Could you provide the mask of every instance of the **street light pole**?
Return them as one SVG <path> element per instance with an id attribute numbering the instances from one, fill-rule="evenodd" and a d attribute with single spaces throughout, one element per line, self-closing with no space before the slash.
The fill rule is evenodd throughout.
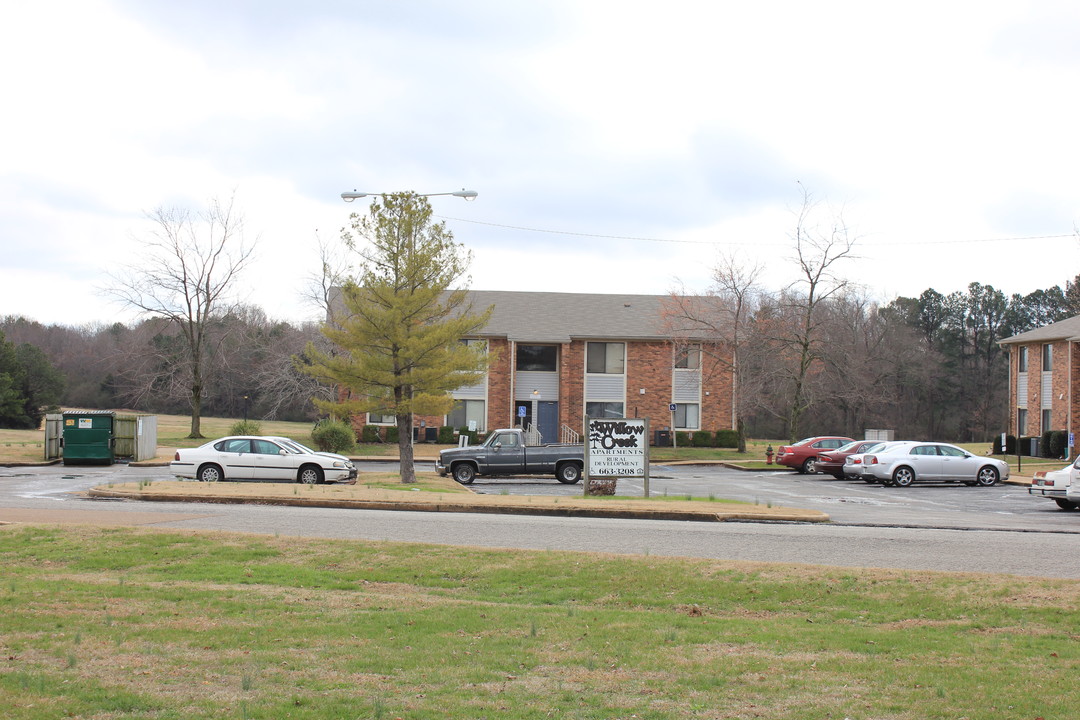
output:
<path id="1" fill-rule="evenodd" d="M 478 195 L 476 191 L 462 189 L 459 191 L 435 193 L 410 193 L 415 197 L 450 196 L 460 197 L 468 201 L 475 200 Z M 384 197 L 391 193 L 381 193 L 359 192 L 355 190 L 341 193 L 341 198 L 346 202 L 352 202 L 356 199 L 371 196 Z"/>

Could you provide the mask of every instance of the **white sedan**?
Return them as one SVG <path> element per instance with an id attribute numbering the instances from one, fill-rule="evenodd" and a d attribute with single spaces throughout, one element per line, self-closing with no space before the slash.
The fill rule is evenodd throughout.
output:
<path id="1" fill-rule="evenodd" d="M 350 459 L 337 454 L 317 452 L 287 438 L 250 436 L 230 436 L 211 441 L 199 447 L 177 450 L 169 469 L 178 477 L 210 482 L 230 480 L 264 480 L 291 481 L 313 484 L 328 482 L 356 483 L 357 471 Z"/>
<path id="2" fill-rule="evenodd" d="M 872 476 L 886 485 L 906 487 L 917 481 L 942 482 L 962 482 L 969 485 L 991 486 L 1009 477 L 1009 464 L 997 459 L 975 455 L 954 445 L 929 442 L 902 442 L 876 453 L 867 453 L 863 458 L 863 472 Z"/>
<path id="3" fill-rule="evenodd" d="M 1070 491 L 1072 487 L 1080 483 L 1080 457 L 1075 462 L 1061 469 L 1044 473 L 1036 473 L 1029 488 L 1029 494 L 1052 499 L 1062 510 L 1073 510 L 1077 509 L 1080 498 L 1070 499 Z"/>

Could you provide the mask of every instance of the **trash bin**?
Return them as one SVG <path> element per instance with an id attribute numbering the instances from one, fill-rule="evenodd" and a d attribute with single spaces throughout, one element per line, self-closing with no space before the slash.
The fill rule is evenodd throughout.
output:
<path id="1" fill-rule="evenodd" d="M 672 438 L 670 430 L 656 430 L 654 434 L 654 446 L 661 447 L 668 447 L 672 446 Z"/>
<path id="2" fill-rule="evenodd" d="M 111 465 L 114 461 L 114 439 L 115 413 L 111 411 L 71 411 L 63 413 L 62 457 L 64 465 L 75 464 L 100 464 Z"/>

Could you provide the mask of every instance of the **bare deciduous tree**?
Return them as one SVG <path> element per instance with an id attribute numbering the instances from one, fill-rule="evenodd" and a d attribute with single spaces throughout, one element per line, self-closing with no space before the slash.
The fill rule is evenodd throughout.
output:
<path id="1" fill-rule="evenodd" d="M 710 361 L 700 363 L 704 374 L 710 369 L 728 372 L 732 379 L 732 427 L 737 431 L 739 452 L 745 452 L 745 434 L 742 412 L 747 400 L 744 388 L 749 389 L 749 384 L 742 381 L 740 358 L 743 339 L 760 295 L 757 279 L 763 269 L 760 265 L 743 263 L 735 254 L 721 256 L 712 274 L 712 284 L 704 295 L 695 295 L 684 292 L 672 292 L 664 307 L 665 330 L 674 340 L 677 357 L 691 345 L 700 345 L 702 354 Z M 710 379 L 703 374 L 703 383 Z"/>
<path id="2" fill-rule="evenodd" d="M 790 398 L 787 409 L 787 429 L 790 440 L 796 440 L 802 415 L 811 405 L 808 382 L 813 366 L 820 358 L 819 326 L 822 305 L 846 288 L 847 281 L 834 274 L 835 264 L 852 256 L 854 241 L 840 214 L 834 214 L 823 224 L 815 223 L 817 204 L 806 189 L 802 188 L 802 201 L 792 239 L 800 277 L 782 294 L 785 314 L 790 321 L 786 332 L 775 338 L 786 351 L 791 362 L 787 372 L 790 385 Z"/>
<path id="3" fill-rule="evenodd" d="M 229 310 L 234 282 L 252 259 L 253 246 L 246 244 L 243 234 L 243 218 L 234 208 L 233 197 L 226 204 L 213 199 L 206 210 L 196 214 L 185 208 L 159 208 L 147 215 L 155 227 L 142 242 L 147 257 L 142 264 L 123 274 L 110 275 L 113 284 L 105 291 L 125 305 L 136 309 L 149 316 L 161 318 L 175 326 L 182 341 L 183 353 L 174 361 L 182 364 L 174 369 L 183 379 L 191 410 L 190 438 L 201 438 L 201 412 L 206 380 L 205 370 L 209 327 L 213 317 Z"/>

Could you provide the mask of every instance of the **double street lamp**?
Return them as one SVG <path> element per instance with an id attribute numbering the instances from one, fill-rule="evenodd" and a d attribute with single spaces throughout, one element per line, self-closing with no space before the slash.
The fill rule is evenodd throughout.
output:
<path id="1" fill-rule="evenodd" d="M 436 193 L 414 193 L 413 196 L 418 197 L 447 196 L 451 196 L 460 197 L 468 201 L 475 200 L 478 194 L 476 191 L 462 189 L 460 191 Z M 359 192 L 355 190 L 354 191 L 341 193 L 341 198 L 346 202 L 352 202 L 356 199 L 371 196 L 385 197 L 389 193 L 379 193 Z"/>

